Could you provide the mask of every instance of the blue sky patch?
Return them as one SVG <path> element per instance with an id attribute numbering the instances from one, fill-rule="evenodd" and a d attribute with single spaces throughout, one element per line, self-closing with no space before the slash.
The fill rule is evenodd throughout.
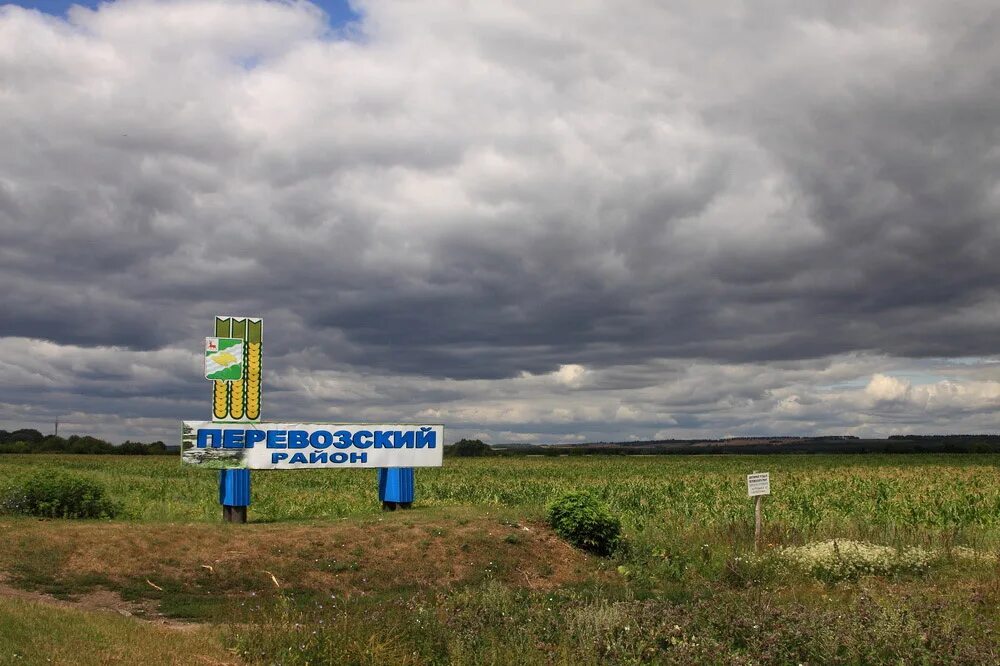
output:
<path id="1" fill-rule="evenodd" d="M 31 9 L 35 9 L 47 14 L 62 17 L 67 16 L 69 8 L 76 4 L 95 9 L 101 3 L 94 0 L 19 0 L 15 2 L 0 2 L 0 5 L 16 5 Z M 330 26 L 335 28 L 360 19 L 359 14 L 351 8 L 347 0 L 313 0 L 313 4 L 317 5 L 327 14 Z"/>

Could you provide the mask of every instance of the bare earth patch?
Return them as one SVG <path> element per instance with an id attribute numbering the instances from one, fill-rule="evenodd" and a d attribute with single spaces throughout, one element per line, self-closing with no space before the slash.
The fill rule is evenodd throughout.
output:
<path id="1" fill-rule="evenodd" d="M 199 627 L 196 623 L 180 621 L 164 617 L 157 612 L 155 605 L 148 600 L 127 601 L 115 592 L 103 589 L 94 590 L 74 596 L 72 600 L 58 598 L 42 592 L 22 589 L 10 583 L 6 574 L 0 574 L 0 597 L 27 601 L 60 608 L 72 608 L 77 610 L 114 613 L 126 617 L 132 617 L 165 628 L 181 631 L 189 631 Z"/>

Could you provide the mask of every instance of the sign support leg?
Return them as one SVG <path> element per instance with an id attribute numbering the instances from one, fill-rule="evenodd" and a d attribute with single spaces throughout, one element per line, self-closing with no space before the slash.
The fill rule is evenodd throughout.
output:
<path id="1" fill-rule="evenodd" d="M 243 524 L 247 523 L 247 506 L 223 506 L 223 518 L 224 522 L 233 523 L 238 523 Z"/>
<path id="2" fill-rule="evenodd" d="M 397 508 L 409 509 L 414 499 L 414 468 L 379 468 L 378 475 L 378 489 L 379 497 L 384 511 L 393 511 Z"/>
<path id="3" fill-rule="evenodd" d="M 223 521 L 233 523 L 247 523 L 247 508 L 250 502 L 250 469 L 226 469 L 219 472 L 219 502 L 223 508 Z"/>
<path id="4" fill-rule="evenodd" d="M 763 496 L 759 495 L 755 497 L 755 554 L 760 552 L 762 537 L 762 506 Z"/>

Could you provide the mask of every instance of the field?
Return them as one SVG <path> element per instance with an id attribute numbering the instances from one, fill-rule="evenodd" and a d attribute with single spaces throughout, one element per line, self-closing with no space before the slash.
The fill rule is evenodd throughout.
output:
<path id="1" fill-rule="evenodd" d="M 0 663 L 540 663 L 1000 663 L 1000 455 L 693 456 L 446 459 L 445 468 L 417 470 L 417 503 L 411 511 L 380 512 L 373 470 L 256 472 L 249 526 L 220 525 L 215 473 L 181 467 L 176 459 L 157 457 L 0 455 L 0 493 L 41 468 L 60 468 L 102 482 L 122 509 L 115 521 L 76 521 L 0 516 Z M 545 526 L 545 505 L 563 492 L 589 488 L 621 517 L 627 545 L 609 559 L 583 553 L 558 538 Z M 773 495 L 765 503 L 765 542 L 762 554 L 753 555 L 753 514 L 744 475 L 755 470 L 770 471 Z M 879 551 L 853 542 L 887 546 Z"/>

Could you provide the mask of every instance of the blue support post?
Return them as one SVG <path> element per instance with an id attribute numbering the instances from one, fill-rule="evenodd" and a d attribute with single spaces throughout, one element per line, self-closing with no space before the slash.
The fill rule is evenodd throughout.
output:
<path id="1" fill-rule="evenodd" d="M 250 469 L 226 469 L 219 472 L 219 502 L 223 507 L 223 517 L 226 522 L 238 522 L 243 523 L 247 522 L 247 508 L 250 504 Z"/>
<path id="2" fill-rule="evenodd" d="M 397 505 L 403 508 L 410 508 L 414 499 L 414 482 L 415 476 L 413 468 L 378 468 L 378 486 L 379 498 L 382 502 L 384 510 L 395 510 Z"/>

